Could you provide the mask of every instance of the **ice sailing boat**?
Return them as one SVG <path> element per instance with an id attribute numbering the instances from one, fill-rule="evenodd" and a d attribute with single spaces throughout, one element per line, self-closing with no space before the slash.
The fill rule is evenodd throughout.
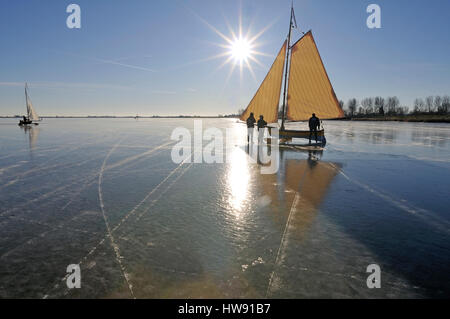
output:
<path id="1" fill-rule="evenodd" d="M 28 86 L 26 82 L 25 87 L 25 96 L 26 100 L 27 116 L 23 116 L 23 119 L 19 121 L 19 126 L 28 125 L 37 125 L 40 123 L 35 123 L 40 120 L 36 112 L 35 111 L 30 98 L 28 94 Z"/>
<path id="2" fill-rule="evenodd" d="M 285 143 L 295 138 L 309 138 L 310 130 L 291 130 L 285 128 L 285 122 L 307 121 L 314 112 L 319 119 L 332 119 L 345 117 L 343 111 L 340 106 L 318 50 L 312 32 L 308 31 L 296 42 L 290 46 L 292 29 L 297 27 L 296 24 L 294 10 L 292 5 L 288 36 L 277 56 L 271 68 L 247 108 L 240 116 L 240 120 L 245 121 L 252 112 L 257 119 L 262 114 L 267 123 L 278 123 L 281 90 L 284 83 L 282 100 L 281 125 L 279 132 L 280 143 Z M 318 133 L 318 137 L 324 145 L 325 140 L 323 124 Z M 273 127 L 269 127 L 269 135 Z"/>

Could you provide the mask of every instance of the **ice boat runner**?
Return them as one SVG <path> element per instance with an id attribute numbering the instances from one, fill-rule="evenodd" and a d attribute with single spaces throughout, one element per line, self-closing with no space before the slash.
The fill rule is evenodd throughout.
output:
<path id="1" fill-rule="evenodd" d="M 33 125 L 38 125 L 40 124 L 35 122 L 40 121 L 40 120 L 32 105 L 31 100 L 28 94 L 28 86 L 26 82 L 25 87 L 26 106 L 27 108 L 27 116 L 24 116 L 22 120 L 21 119 L 18 126 L 29 125 L 35 124 Z"/>
<path id="2" fill-rule="evenodd" d="M 291 130 L 285 128 L 285 122 L 307 121 L 314 112 L 319 119 L 329 119 L 342 118 L 345 114 L 340 106 L 316 45 L 312 32 L 308 31 L 296 42 L 291 47 L 291 32 L 293 28 L 297 28 L 293 6 L 291 12 L 289 31 L 288 35 L 271 68 L 247 108 L 241 115 L 240 120 L 245 121 L 252 112 L 257 117 L 263 115 L 266 122 L 278 124 L 281 89 L 284 83 L 282 100 L 281 125 L 279 132 L 280 143 L 285 143 L 295 138 L 304 138 L 309 139 L 310 130 Z M 317 133 L 322 145 L 326 143 L 323 125 Z M 273 126 L 269 128 L 269 135 Z"/>

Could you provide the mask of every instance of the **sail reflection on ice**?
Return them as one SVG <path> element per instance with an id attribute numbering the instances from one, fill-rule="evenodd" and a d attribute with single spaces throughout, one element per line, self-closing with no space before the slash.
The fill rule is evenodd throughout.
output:
<path id="1" fill-rule="evenodd" d="M 339 164 L 320 161 L 317 156 L 310 152 L 308 159 L 286 159 L 280 161 L 282 166 L 279 174 L 261 176 L 261 178 L 264 195 L 270 199 L 271 211 L 280 211 L 278 207 L 283 207 L 283 210 L 286 215 L 291 214 L 290 227 L 296 234 L 303 234 L 310 227 L 314 220 L 332 182 L 339 172 Z"/>
<path id="2" fill-rule="evenodd" d="M 30 151 L 34 151 L 36 148 L 38 138 L 39 134 L 39 129 L 38 127 L 24 126 L 23 127 L 24 133 L 28 135 L 29 143 L 29 147 Z"/>

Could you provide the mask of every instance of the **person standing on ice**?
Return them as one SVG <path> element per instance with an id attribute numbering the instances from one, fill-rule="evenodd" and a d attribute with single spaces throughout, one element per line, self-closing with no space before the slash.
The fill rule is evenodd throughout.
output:
<path id="1" fill-rule="evenodd" d="M 248 133 L 248 143 L 253 143 L 253 140 L 254 126 L 256 122 L 256 120 L 254 117 L 254 113 L 250 113 L 250 115 L 248 119 L 246 121 Z"/>
<path id="2" fill-rule="evenodd" d="M 258 131 L 258 142 L 259 144 L 263 144 L 263 143 L 265 128 L 267 125 L 267 123 L 264 119 L 263 115 L 260 115 L 257 123 Z"/>
<path id="3" fill-rule="evenodd" d="M 315 135 L 315 140 L 317 144 L 318 136 L 318 129 L 320 129 L 320 122 L 319 118 L 316 117 L 315 113 L 313 113 L 311 118 L 309 120 L 310 135 L 309 136 L 309 143 L 311 146 L 311 140 L 313 132 Z"/>

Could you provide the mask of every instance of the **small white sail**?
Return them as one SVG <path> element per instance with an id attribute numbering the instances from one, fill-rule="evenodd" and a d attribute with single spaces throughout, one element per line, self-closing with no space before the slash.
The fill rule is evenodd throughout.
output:
<path id="1" fill-rule="evenodd" d="M 39 117 L 35 111 L 32 104 L 30 97 L 29 99 L 28 91 L 28 87 L 26 83 L 25 88 L 26 102 L 28 119 L 32 121 L 39 121 Z"/>

